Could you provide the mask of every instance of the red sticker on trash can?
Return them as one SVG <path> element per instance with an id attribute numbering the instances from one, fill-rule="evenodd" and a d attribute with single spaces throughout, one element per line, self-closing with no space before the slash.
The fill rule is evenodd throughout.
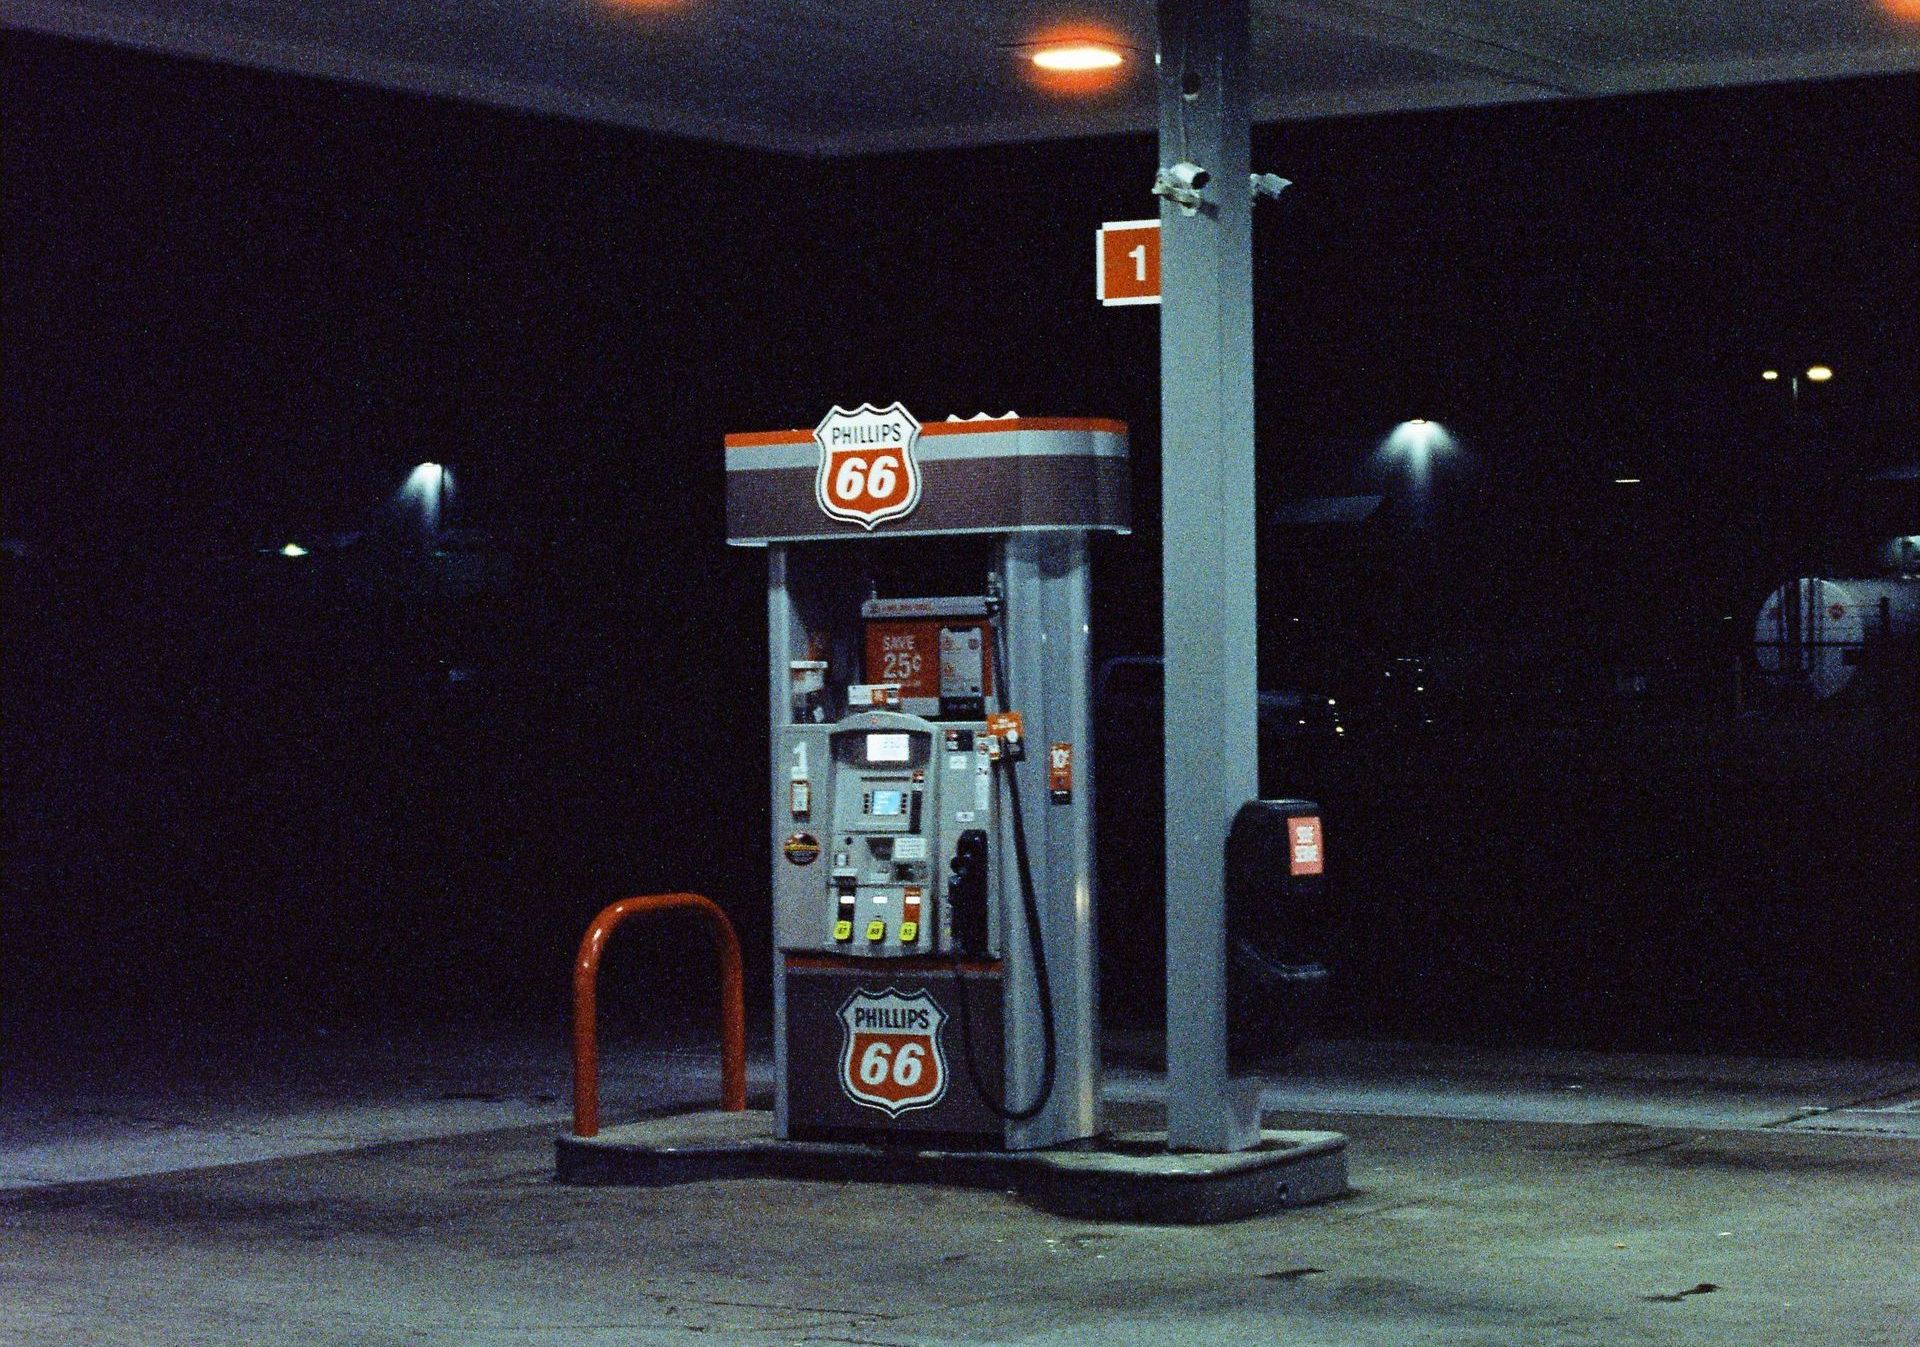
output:
<path id="1" fill-rule="evenodd" d="M 1290 875 L 1295 876 L 1320 875 L 1324 873 L 1321 821 L 1318 816 L 1290 817 L 1287 823 L 1290 847 Z"/>

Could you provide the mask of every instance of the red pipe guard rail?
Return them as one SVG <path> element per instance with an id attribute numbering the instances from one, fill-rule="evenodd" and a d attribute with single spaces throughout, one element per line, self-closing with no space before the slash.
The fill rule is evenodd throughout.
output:
<path id="1" fill-rule="evenodd" d="M 722 1107 L 729 1111 L 745 1110 L 745 1059 L 742 960 L 737 936 L 727 915 L 710 899 L 693 893 L 668 893 L 632 897 L 610 904 L 592 921 L 578 949 L 573 980 L 573 1134 L 582 1137 L 596 1136 L 599 1130 L 597 1035 L 597 978 L 602 952 L 614 929 L 629 916 L 670 910 L 693 909 L 705 917 L 714 935 L 721 982 L 721 1039 Z"/>

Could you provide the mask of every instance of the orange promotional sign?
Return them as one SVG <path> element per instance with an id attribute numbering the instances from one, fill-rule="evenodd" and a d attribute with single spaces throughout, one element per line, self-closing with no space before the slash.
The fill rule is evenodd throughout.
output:
<path id="1" fill-rule="evenodd" d="M 1071 742 L 1055 742 L 1050 746 L 1048 758 L 1048 781 L 1050 801 L 1055 804 L 1071 803 L 1073 779 L 1073 751 Z"/>
<path id="2" fill-rule="evenodd" d="M 1109 306 L 1161 303 L 1161 225 L 1156 219 L 1104 223 L 1096 233 L 1096 294 L 1102 304 Z"/>
<path id="3" fill-rule="evenodd" d="M 984 620 L 926 618 L 869 621 L 866 626 L 865 671 L 869 683 L 898 683 L 902 698 L 934 699 L 946 696 L 983 695 L 992 693 L 990 629 Z"/>
<path id="4" fill-rule="evenodd" d="M 1017 743 L 1023 734 L 1024 725 L 1022 714 L 1016 711 L 1000 711 L 989 713 L 986 719 L 988 733 L 995 737 Z"/>
<path id="5" fill-rule="evenodd" d="M 898 683 L 903 698 L 937 698 L 940 694 L 938 624 L 926 621 L 873 621 L 866 625 L 865 674 L 871 683 Z"/>

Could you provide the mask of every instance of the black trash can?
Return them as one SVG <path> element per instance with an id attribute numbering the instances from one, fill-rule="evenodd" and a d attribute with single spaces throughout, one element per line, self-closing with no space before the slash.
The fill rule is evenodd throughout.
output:
<path id="1" fill-rule="evenodd" d="M 1228 1028 L 1230 1048 L 1236 1065 L 1271 1061 L 1294 1049 L 1320 1018 L 1329 975 L 1323 963 L 1331 925 L 1327 860 L 1321 811 L 1317 802 L 1295 799 L 1249 801 L 1237 812 L 1226 845 L 1225 885 L 1228 967 Z"/>

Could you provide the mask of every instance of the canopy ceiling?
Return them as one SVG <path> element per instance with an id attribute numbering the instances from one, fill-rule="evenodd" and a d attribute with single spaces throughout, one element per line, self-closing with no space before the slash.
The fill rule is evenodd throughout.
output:
<path id="1" fill-rule="evenodd" d="M 332 78 L 763 148 L 828 155 L 1146 130 L 1155 125 L 1151 72 L 1154 10 L 1149 0 L 1107 0 L 1095 10 L 1065 0 L 376 0 L 0 0 L 0 17 L 8 26 L 286 72 Z M 1268 121 L 1920 70 L 1920 0 L 1254 0 L 1253 73 L 1256 119 Z M 1096 94 L 1039 85 L 1019 46 L 1063 29 L 1104 33 L 1135 49 L 1120 78 Z"/>

